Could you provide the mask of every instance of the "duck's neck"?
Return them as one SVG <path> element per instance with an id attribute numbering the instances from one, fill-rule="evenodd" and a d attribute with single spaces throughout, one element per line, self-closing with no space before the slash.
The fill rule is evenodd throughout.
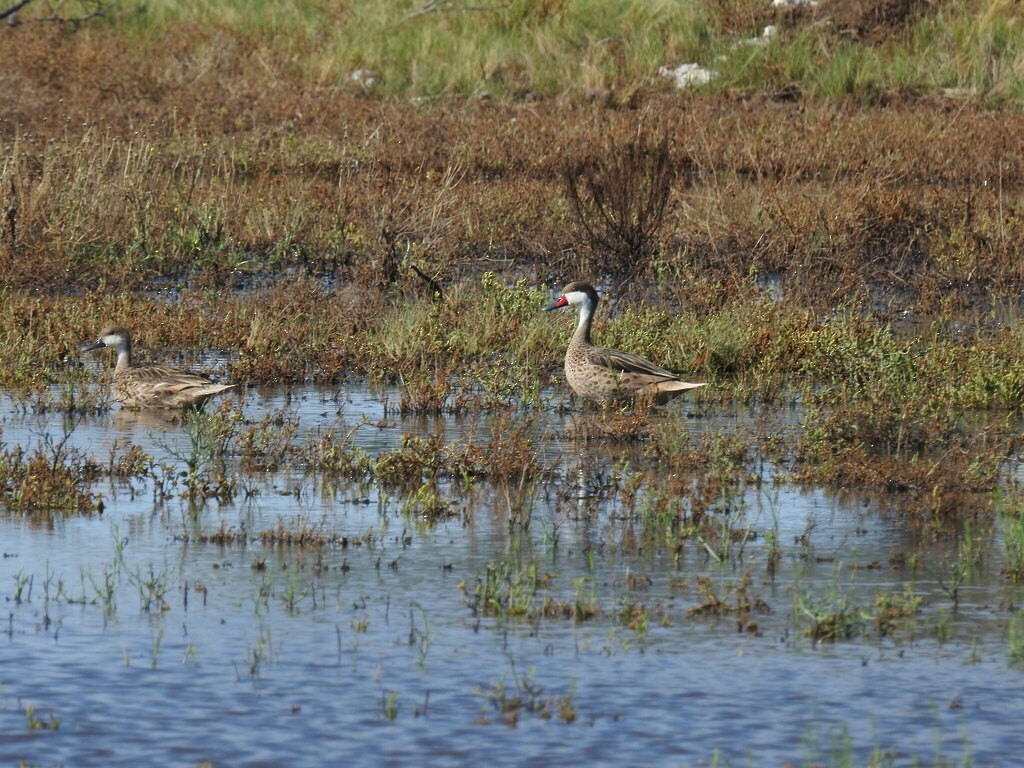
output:
<path id="1" fill-rule="evenodd" d="M 129 369 L 131 365 L 131 352 L 130 348 L 121 348 L 117 354 L 117 360 L 115 368 L 115 374 L 123 372 Z"/>
<path id="2" fill-rule="evenodd" d="M 594 312 L 594 306 L 588 301 L 581 305 L 579 315 L 578 324 L 572 340 L 573 342 L 591 345 L 591 328 Z"/>

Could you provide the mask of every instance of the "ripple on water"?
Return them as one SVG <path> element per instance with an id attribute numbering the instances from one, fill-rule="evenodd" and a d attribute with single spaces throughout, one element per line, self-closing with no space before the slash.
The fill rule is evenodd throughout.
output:
<path id="1" fill-rule="evenodd" d="M 914 574 L 887 566 L 892 553 L 921 546 L 912 533 L 871 504 L 784 486 L 746 493 L 741 512 L 758 532 L 775 528 L 785 555 L 773 582 L 764 569 L 764 535 L 749 541 L 739 562 L 716 567 L 694 542 L 680 553 L 629 546 L 613 500 L 591 495 L 578 476 L 609 471 L 618 458 L 566 442 L 556 418 L 542 453 L 561 473 L 534 496 L 533 523 L 525 537 L 510 539 L 502 494 L 482 483 L 459 503 L 473 505 L 474 514 L 431 527 L 406 519 L 373 488 L 363 504 L 354 489 L 324 496 L 300 470 L 253 478 L 260 493 L 248 501 L 190 511 L 179 499 L 155 506 L 151 486 L 96 486 L 105 498 L 105 514 L 36 526 L 15 515 L 0 515 L 0 597 L 8 611 L 0 640 L 0 763 L 88 765 L 278 765 L 282 764 L 429 765 L 707 765 L 716 749 L 733 765 L 815 761 L 848 750 L 862 763 L 876 747 L 892 751 L 895 764 L 970 757 L 979 765 L 1010 764 L 1021 750 L 1021 672 L 1007 664 L 1006 609 L 1020 595 L 990 572 L 978 572 L 962 589 L 960 610 L 954 614 L 944 586 L 953 545 L 938 546 Z M 813 645 L 794 624 L 794 593 L 801 591 L 823 601 L 839 595 L 867 607 L 879 591 L 900 592 L 907 582 L 925 599 L 921 620 L 894 638 L 872 636 L 831 645 Z M 558 618 L 508 623 L 474 615 L 469 599 L 489 563 L 534 558 L 560 600 L 588 599 L 604 607 L 604 616 L 580 624 Z M 344 423 L 387 421 L 379 393 L 356 389 L 248 392 L 243 407 L 252 422 L 282 409 L 299 422 L 300 435 Z M 129 440 L 178 467 L 189 440 L 181 425 L 116 410 L 75 424 L 68 443 L 102 460 Z M 182 543 L 183 531 L 225 526 L 258 532 L 299 516 L 354 539 L 373 531 L 372 545 L 312 553 L 289 548 Z M 700 602 L 695 577 L 706 574 L 727 602 L 744 569 L 751 571 L 751 591 L 771 605 L 771 613 L 756 616 L 760 634 L 738 633 L 735 618 L 697 620 L 686 613 Z M 395 449 L 405 433 L 438 434 L 447 442 L 465 439 L 469 421 L 440 418 L 361 428 L 354 438 L 370 453 Z M 65 429 L 60 415 L 28 415 L 0 399 L 4 443 L 30 446 Z M 554 717 L 521 711 L 515 727 L 504 726 L 497 701 L 531 696 L 554 703 Z M 646 633 L 635 633 L 616 618 L 619 607 L 638 602 L 652 612 Z M 39 717 L 60 719 L 58 731 L 28 730 L 27 706 Z M 158 584 L 167 610 L 146 606 L 147 582 Z M 570 701 L 578 719 L 567 726 L 556 715 L 559 701 Z M 110 611 L 100 597 L 106 573 L 115 574 Z M 629 589 L 626 573 L 647 575 L 647 588 Z M 948 621 L 952 640 L 938 643 L 934 626 Z M 721 427 L 708 418 L 687 423 L 696 432 Z M 800 536 L 810 537 L 815 557 L 803 559 Z M 851 571 L 846 565 L 877 563 L 879 568 Z M 986 560 L 998 571 L 996 550 Z"/>

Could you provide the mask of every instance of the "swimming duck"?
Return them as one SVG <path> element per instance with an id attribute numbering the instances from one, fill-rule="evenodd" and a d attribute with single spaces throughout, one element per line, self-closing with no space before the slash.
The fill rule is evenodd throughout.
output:
<path id="1" fill-rule="evenodd" d="M 591 328 L 598 301 L 597 291 L 589 283 L 580 281 L 567 284 L 557 300 L 543 309 L 548 311 L 568 306 L 578 307 L 580 311 L 578 324 L 567 349 L 565 359 L 565 374 L 571 389 L 582 398 L 603 404 L 623 400 L 647 400 L 661 405 L 686 391 L 704 386 L 704 383 L 692 383 L 681 380 L 678 375 L 631 353 L 594 346 L 591 341 Z"/>
<path id="2" fill-rule="evenodd" d="M 234 385 L 217 384 L 203 377 L 176 369 L 156 366 L 144 367 L 133 367 L 131 363 L 132 340 L 129 331 L 122 326 L 110 325 L 102 330 L 96 342 L 81 346 L 81 351 L 87 351 L 107 347 L 114 349 L 118 355 L 113 377 L 112 390 L 113 397 L 128 408 L 174 408 L 199 407 L 210 397 L 234 387 Z"/>

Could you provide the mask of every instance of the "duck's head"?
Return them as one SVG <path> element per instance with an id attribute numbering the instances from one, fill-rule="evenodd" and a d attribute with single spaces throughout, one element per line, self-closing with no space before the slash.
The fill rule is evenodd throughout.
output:
<path id="1" fill-rule="evenodd" d="M 102 330 L 95 342 L 86 344 L 81 347 L 81 351 L 89 351 L 105 347 L 110 347 L 116 350 L 119 354 L 131 348 L 131 335 L 127 329 L 118 325 L 109 325 Z"/>
<path id="2" fill-rule="evenodd" d="M 554 302 L 542 309 L 548 311 L 568 306 L 581 307 L 592 313 L 598 304 L 598 293 L 591 284 L 583 281 L 577 281 L 568 284 L 563 289 L 559 298 Z"/>

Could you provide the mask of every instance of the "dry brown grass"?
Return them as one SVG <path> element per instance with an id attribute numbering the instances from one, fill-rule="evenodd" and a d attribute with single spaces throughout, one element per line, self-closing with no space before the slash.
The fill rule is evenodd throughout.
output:
<path id="1" fill-rule="evenodd" d="M 0 125 L 5 199 L 15 193 L 16 241 L 5 245 L 2 266 L 8 285 L 50 290 L 75 287 L 142 288 L 167 277 L 221 290 L 296 268 L 377 289 L 398 285 L 430 293 L 485 266 L 535 278 L 569 279 L 582 262 L 561 170 L 566 161 L 630 143 L 642 126 L 657 124 L 679 166 L 658 237 L 643 247 L 655 255 L 655 270 L 709 300 L 755 272 L 788 275 L 793 297 L 825 306 L 890 290 L 918 306 L 965 305 L 983 296 L 1013 295 L 1024 287 L 1019 254 L 1024 247 L 1024 116 L 963 104 L 919 101 L 891 104 L 887 110 L 864 110 L 845 103 L 774 102 L 760 97 L 692 96 L 643 92 L 627 110 L 549 102 L 521 104 L 442 102 L 430 107 L 374 100 L 302 81 L 286 60 L 261 60 L 250 42 L 213 31 L 182 30 L 144 56 L 97 32 L 68 36 L 17 29 L 0 36 L 0 53 L 12 64 L 6 76 L 8 116 Z"/>
<path id="2" fill-rule="evenodd" d="M 286 55 L 224 29 L 177 28 L 143 49 L 126 46 L 113 30 L 87 29 L 75 34 L 24 26 L 0 34 L 4 112 L 0 119 L 0 309 L 1 384 L 25 388 L 60 383 L 83 389 L 75 346 L 115 319 L 134 330 L 142 362 L 217 348 L 227 353 L 226 377 L 238 383 L 332 381 L 354 374 L 404 385 L 399 410 L 407 413 L 468 412 L 558 380 L 563 337 L 549 322 L 530 319 L 542 304 L 532 291 L 600 271 L 636 278 L 632 305 L 599 316 L 602 340 L 693 371 L 711 383 L 701 403 L 805 401 L 822 388 L 850 396 L 820 402 L 819 430 L 792 447 L 808 480 L 946 495 L 990 487 L 1013 441 L 962 430 L 957 413 L 966 408 L 1019 410 L 1024 369 L 1006 362 L 1019 356 L 1019 333 L 979 326 L 955 344 L 923 330 L 914 349 L 895 349 L 877 336 L 900 308 L 946 313 L 1018 298 L 1024 286 L 1024 115 L 964 101 L 889 97 L 884 110 L 847 100 L 813 101 L 791 93 L 672 93 L 641 83 L 625 99 L 501 101 L 438 99 L 428 104 L 372 98 L 313 78 Z M 614 255 L 628 270 L 602 264 L 579 238 L 563 169 L 582 158 L 610 175 L 601 183 L 669 181 L 666 206 Z M 503 454 L 487 443 L 468 444 L 443 467 L 429 460 L 447 446 L 412 446 L 392 457 L 399 474 L 512 477 L 543 472 L 525 462 L 531 442 L 519 433 Z M 744 445 L 653 452 L 707 478 L 687 486 L 692 516 L 703 516 L 733 477 L 707 465 L 742 466 Z M 618 168 L 615 153 L 645 135 L 657 138 L 659 163 Z M 771 20 L 747 0 L 722 5 L 721 24 L 739 30 Z M 652 442 L 645 420 L 634 412 L 591 436 Z M 879 384 L 877 376 L 904 365 L 919 385 Z M 870 33 L 871 15 L 841 23 Z M 366 469 L 344 454 L 339 463 L 356 474 Z M 778 294 L 766 299 L 766 278 L 777 279 Z"/>

